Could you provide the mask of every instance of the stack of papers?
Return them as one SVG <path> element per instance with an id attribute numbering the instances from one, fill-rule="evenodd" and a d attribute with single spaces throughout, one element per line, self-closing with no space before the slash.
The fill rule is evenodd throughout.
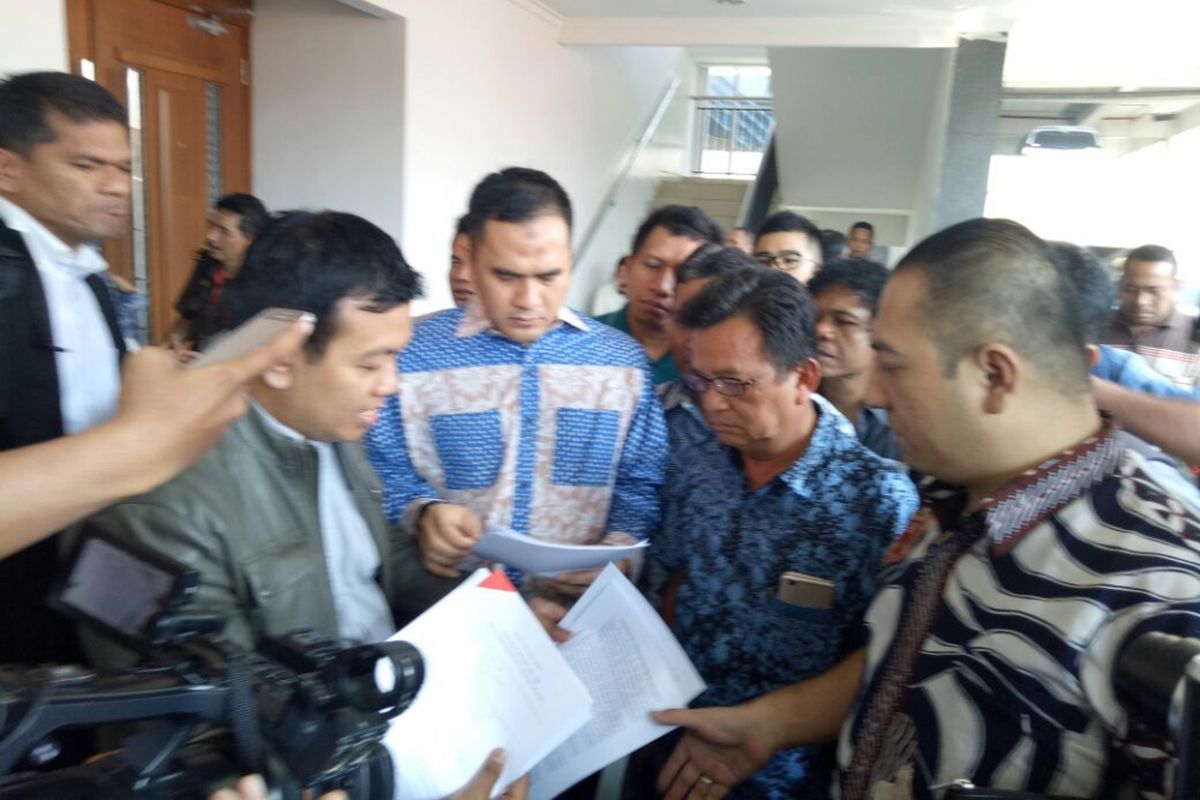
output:
<path id="1" fill-rule="evenodd" d="M 515 779 L 532 770 L 530 796 L 535 800 L 554 797 L 566 788 L 670 730 L 649 720 L 651 710 L 684 706 L 705 689 L 703 681 L 658 615 L 616 568 L 610 564 L 561 624 L 575 634 L 567 644 L 556 646 L 502 572 L 479 571 L 394 637 L 414 644 L 425 658 L 426 681 L 410 708 L 393 720 L 385 741 L 396 765 L 396 800 L 432 800 L 450 795 L 469 782 L 493 747 L 505 747 L 509 760 L 492 796 L 498 795 Z"/>
<path id="2" fill-rule="evenodd" d="M 545 541 L 505 528 L 494 527 L 487 529 L 472 552 L 473 556 L 489 561 L 499 562 L 525 572 L 548 575 L 561 572 L 594 569 L 631 557 L 648 547 L 649 542 L 643 541 L 630 545 L 571 545 Z"/>

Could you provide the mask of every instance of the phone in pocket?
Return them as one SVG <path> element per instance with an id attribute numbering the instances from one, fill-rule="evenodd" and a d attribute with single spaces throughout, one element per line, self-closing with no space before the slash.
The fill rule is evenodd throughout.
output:
<path id="1" fill-rule="evenodd" d="M 831 581 L 795 571 L 786 571 L 779 578 L 776 595 L 779 600 L 794 606 L 822 609 L 832 608 L 835 596 L 835 584 Z"/>

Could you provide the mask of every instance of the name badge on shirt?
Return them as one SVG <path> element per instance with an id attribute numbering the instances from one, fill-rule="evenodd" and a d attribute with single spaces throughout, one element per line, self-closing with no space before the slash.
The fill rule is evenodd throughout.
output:
<path id="1" fill-rule="evenodd" d="M 779 577 L 776 596 L 781 602 L 800 607 L 822 609 L 832 608 L 835 596 L 835 584 L 831 581 L 795 571 L 786 571 Z"/>

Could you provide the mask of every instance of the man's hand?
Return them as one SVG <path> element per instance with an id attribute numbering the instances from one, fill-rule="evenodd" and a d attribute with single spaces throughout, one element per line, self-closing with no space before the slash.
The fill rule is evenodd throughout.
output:
<path id="1" fill-rule="evenodd" d="M 234 789 L 225 789 L 210 795 L 208 800 L 268 800 L 269 796 L 266 784 L 259 775 L 247 775 L 240 780 Z M 345 792 L 338 790 L 322 795 L 318 800 L 348 800 Z"/>
<path id="2" fill-rule="evenodd" d="M 488 800 L 494 787 L 502 772 L 506 762 L 506 754 L 501 748 L 491 752 L 480 769 L 468 785 L 453 796 L 453 800 Z M 516 781 L 499 797 L 511 800 L 526 800 L 530 778 L 526 775 Z"/>
<path id="3" fill-rule="evenodd" d="M 681 726 L 687 730 L 658 776 L 657 789 L 668 800 L 679 800 L 692 794 L 711 800 L 718 800 L 764 765 L 773 753 L 773 748 L 759 732 L 758 722 L 747 705 L 732 707 L 660 711 L 652 714 L 653 719 L 660 724 Z"/>
<path id="4" fill-rule="evenodd" d="M 456 578 L 461 575 L 455 566 L 473 550 L 482 533 L 482 523 L 477 515 L 466 507 L 458 504 L 438 502 L 423 509 L 418 527 L 418 539 L 422 563 L 426 570 L 437 577 Z"/>
<path id="5" fill-rule="evenodd" d="M 112 423 L 128 428 L 145 451 L 138 456 L 147 490 L 173 476 L 202 455 L 224 434 L 229 424 L 247 411 L 244 392 L 247 383 L 276 364 L 299 356 L 300 348 L 311 332 L 312 323 L 298 322 L 270 343 L 240 358 L 196 369 L 182 369 L 169 351 L 159 348 L 144 348 L 125 360 L 118 411 Z"/>
<path id="6" fill-rule="evenodd" d="M 568 611 L 565 607 L 546 598 L 540 597 L 534 597 L 529 600 L 529 606 L 552 640 L 560 644 L 569 640 L 573 636 L 571 632 L 563 628 L 559 624 Z"/>

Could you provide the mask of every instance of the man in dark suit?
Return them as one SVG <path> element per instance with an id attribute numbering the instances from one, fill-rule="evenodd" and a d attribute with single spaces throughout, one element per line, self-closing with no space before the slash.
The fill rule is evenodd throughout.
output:
<path id="1" fill-rule="evenodd" d="M 130 192 L 130 150 L 125 110 L 107 91 L 92 81 L 62 73 L 28 73 L 0 81 L 0 451 L 80 432 L 113 415 L 119 387 L 119 362 L 125 348 L 101 274 L 108 268 L 94 244 L 118 236 L 128 224 Z M 0 562 L 0 616 L 0 663 L 56 661 L 77 658 L 78 651 L 70 626 L 43 607 L 57 553 L 51 538 Z"/>

